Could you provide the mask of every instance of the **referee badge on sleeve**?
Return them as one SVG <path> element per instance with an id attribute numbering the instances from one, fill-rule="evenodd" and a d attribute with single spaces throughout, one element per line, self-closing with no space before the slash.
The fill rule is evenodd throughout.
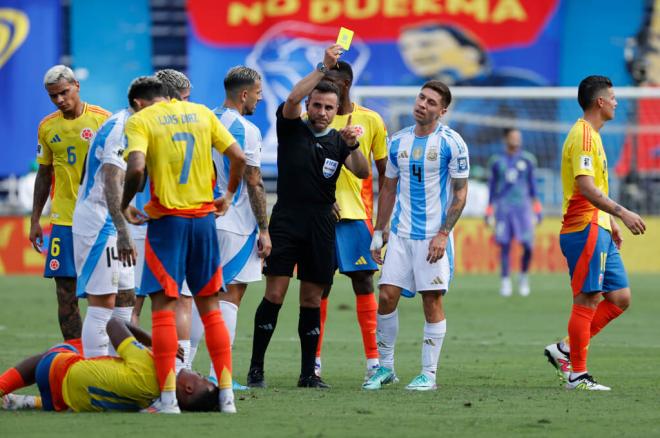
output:
<path id="1" fill-rule="evenodd" d="M 338 166 L 338 162 L 334 160 L 327 158 L 326 157 L 323 167 L 323 176 L 326 178 L 331 178 L 335 173 Z"/>

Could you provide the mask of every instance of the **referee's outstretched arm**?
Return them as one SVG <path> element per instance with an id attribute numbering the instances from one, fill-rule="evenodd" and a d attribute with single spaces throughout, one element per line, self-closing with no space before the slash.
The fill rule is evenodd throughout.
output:
<path id="1" fill-rule="evenodd" d="M 323 78 L 327 70 L 335 67 L 342 50 L 340 45 L 334 44 L 325 50 L 324 58 L 322 62 L 323 66 L 320 65 L 296 84 L 287 98 L 282 111 L 283 117 L 287 119 L 296 119 L 300 117 L 302 109 L 300 104 L 304 98 L 310 94 L 315 87 Z"/>

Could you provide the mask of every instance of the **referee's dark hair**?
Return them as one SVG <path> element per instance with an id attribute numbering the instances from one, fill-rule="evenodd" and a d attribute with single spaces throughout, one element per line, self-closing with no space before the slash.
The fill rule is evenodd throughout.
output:
<path id="1" fill-rule="evenodd" d="M 228 96 L 229 95 L 234 96 L 242 90 L 255 84 L 256 82 L 261 80 L 261 77 L 257 71 L 248 67 L 240 65 L 232 68 L 228 71 L 224 79 L 224 88 Z"/>
<path id="2" fill-rule="evenodd" d="M 444 108 L 448 108 L 452 100 L 452 96 L 448 86 L 444 83 L 438 80 L 430 80 L 423 84 L 422 89 L 428 88 L 433 90 L 437 92 L 441 96 L 442 100 L 442 105 L 444 105 Z"/>
<path id="3" fill-rule="evenodd" d="M 154 76 L 142 76 L 133 80 L 129 86 L 128 99 L 129 104 L 134 110 L 138 109 L 135 103 L 135 99 L 139 99 L 152 100 L 158 97 L 170 97 L 167 88 L 159 79 Z"/>
<path id="4" fill-rule="evenodd" d="M 338 103 L 341 97 L 339 89 L 336 84 L 327 80 L 323 80 L 318 83 L 310 93 L 310 97 L 315 91 L 322 94 L 330 93 L 334 93 L 337 97 Z"/>
<path id="5" fill-rule="evenodd" d="M 585 77 L 580 83 L 578 89 L 578 102 L 581 108 L 585 111 L 591 107 L 598 96 L 603 90 L 610 88 L 614 85 L 608 77 L 596 75 Z"/>

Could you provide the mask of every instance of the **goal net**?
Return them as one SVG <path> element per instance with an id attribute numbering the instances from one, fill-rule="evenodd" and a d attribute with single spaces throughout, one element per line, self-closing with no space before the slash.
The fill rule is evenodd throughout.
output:
<path id="1" fill-rule="evenodd" d="M 515 127 L 523 133 L 523 148 L 535 155 L 538 161 L 537 179 L 541 199 L 548 213 L 559 213 L 561 208 L 560 158 L 564 139 L 574 122 L 583 114 L 577 102 L 577 89 L 573 87 L 536 88 L 532 87 L 452 87 L 452 103 L 443 121 L 462 135 L 470 149 L 472 176 L 477 179 L 486 180 L 488 159 L 495 153 L 503 150 L 502 135 L 503 128 Z M 605 125 L 601 133 L 608 160 L 610 179 L 610 195 L 629 207 L 645 213 L 660 213 L 660 88 L 614 88 L 618 103 L 615 119 Z M 390 134 L 414 123 L 411 110 L 420 87 L 353 87 L 353 100 L 381 114 Z"/>

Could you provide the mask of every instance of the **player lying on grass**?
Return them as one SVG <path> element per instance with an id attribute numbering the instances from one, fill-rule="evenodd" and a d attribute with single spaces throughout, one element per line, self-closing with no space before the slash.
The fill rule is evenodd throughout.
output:
<path id="1" fill-rule="evenodd" d="M 0 393 L 3 409 L 40 408 L 47 411 L 61 411 L 72 410 L 76 412 L 119 411 L 138 411 L 147 407 L 161 395 L 152 354 L 147 347 L 151 345 L 151 336 L 139 328 L 114 318 L 107 323 L 107 334 L 120 357 L 101 357 L 86 359 L 73 347 L 67 344 L 60 344 L 40 354 L 29 357 L 0 375 Z M 218 410 L 218 388 L 198 374 L 185 369 L 176 376 L 176 395 L 180 409 L 190 411 L 209 411 Z M 12 392 L 35 383 L 39 386 L 40 396 L 17 395 Z"/>

